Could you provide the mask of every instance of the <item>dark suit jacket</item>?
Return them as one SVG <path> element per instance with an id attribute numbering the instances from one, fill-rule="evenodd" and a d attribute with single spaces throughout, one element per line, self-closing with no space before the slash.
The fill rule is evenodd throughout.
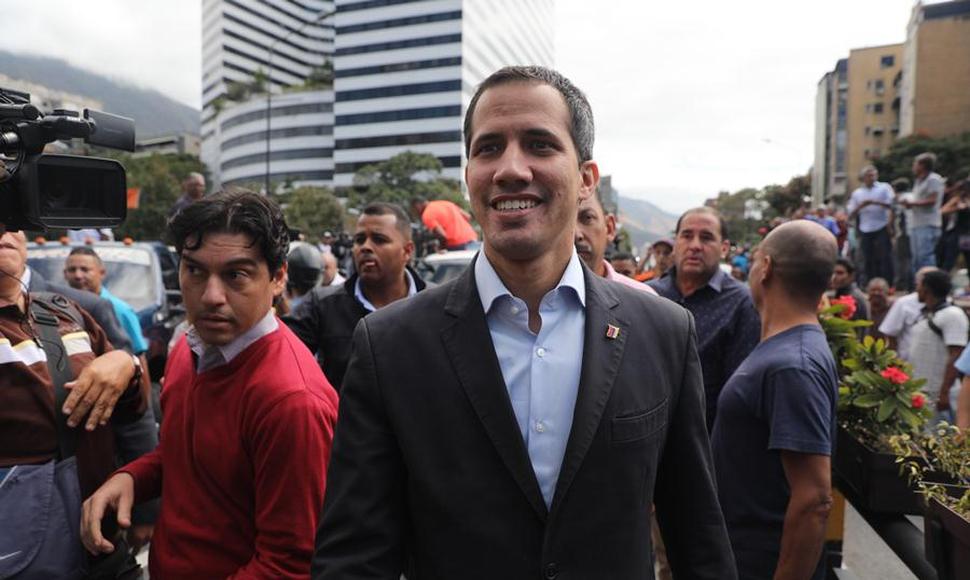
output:
<path id="1" fill-rule="evenodd" d="M 587 292 L 584 358 L 573 423 L 551 509 L 547 510 L 516 422 L 471 269 L 457 280 L 366 316 L 356 329 L 353 355 L 344 382 L 325 501 L 312 569 L 313 579 L 397 579 L 404 570 L 410 580 L 497 579 L 652 579 L 651 504 L 654 500 L 673 570 L 679 579 L 734 579 L 734 564 L 717 496 L 704 414 L 704 396 L 691 316 L 676 304 L 585 273 Z M 619 337 L 607 338 L 608 324 L 620 327 Z"/>

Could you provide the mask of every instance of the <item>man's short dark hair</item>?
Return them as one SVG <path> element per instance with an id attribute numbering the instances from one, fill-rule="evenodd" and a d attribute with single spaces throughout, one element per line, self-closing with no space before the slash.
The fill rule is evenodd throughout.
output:
<path id="1" fill-rule="evenodd" d="M 678 219 L 676 224 L 675 233 L 679 234 L 680 229 L 683 219 L 690 215 L 699 214 L 705 214 L 715 217 L 719 223 L 720 234 L 722 241 L 729 239 L 727 224 L 722 214 L 717 210 L 713 208 L 705 206 L 702 206 L 690 209 L 683 213 Z"/>
<path id="2" fill-rule="evenodd" d="M 361 211 L 361 215 L 377 216 L 392 215 L 395 217 L 395 226 L 408 242 L 412 239 L 410 223 L 410 218 L 406 211 L 397 204 L 386 202 L 373 202 L 365 206 Z"/>
<path id="3" fill-rule="evenodd" d="M 81 255 L 93 257 L 98 264 L 103 264 L 102 260 L 95 250 L 88 246 L 77 246 L 70 251 L 69 256 Z"/>
<path id="4" fill-rule="evenodd" d="M 493 73 L 479 85 L 469 105 L 464 120 L 464 136 L 466 157 L 470 155 L 470 148 L 472 133 L 472 119 L 481 96 L 487 89 L 510 83 L 520 82 L 546 84 L 554 88 L 562 95 L 570 115 L 570 135 L 578 156 L 580 163 L 591 160 L 593 156 L 594 135 L 595 131 L 592 109 L 584 93 L 568 79 L 556 71 L 545 67 L 534 66 L 513 66 L 505 67 Z"/>
<path id="5" fill-rule="evenodd" d="M 948 273 L 941 270 L 935 270 L 924 273 L 920 283 L 934 296 L 938 299 L 942 300 L 947 298 L 952 289 L 952 283 Z"/>
<path id="6" fill-rule="evenodd" d="M 925 152 L 920 154 L 915 157 L 915 162 L 923 167 L 927 172 L 931 172 L 934 170 L 937 158 L 935 154 L 931 152 Z"/>
<path id="7" fill-rule="evenodd" d="M 820 225 L 804 220 L 799 220 L 781 225 L 771 232 L 761 244 L 760 251 L 771 258 L 773 270 L 783 288 L 789 296 L 810 305 L 816 304 L 829 285 L 838 255 L 838 249 L 835 237 Z"/>
<path id="8" fill-rule="evenodd" d="M 843 257 L 841 257 L 836 260 L 836 266 L 841 266 L 850 274 L 854 274 L 856 270 L 854 263 L 850 260 Z"/>
<path id="9" fill-rule="evenodd" d="M 637 261 L 636 257 L 632 254 L 628 252 L 617 252 L 612 254 L 609 261 L 624 261 L 628 260 L 636 263 Z"/>
<path id="10" fill-rule="evenodd" d="M 275 275 L 286 261 L 289 244 L 289 233 L 283 213 L 278 204 L 270 198 L 245 189 L 222 190 L 186 207 L 168 221 L 168 232 L 180 256 L 185 249 L 193 251 L 201 247 L 205 235 L 215 233 L 246 234 L 252 238 L 252 245 L 258 247 L 271 275 Z"/>

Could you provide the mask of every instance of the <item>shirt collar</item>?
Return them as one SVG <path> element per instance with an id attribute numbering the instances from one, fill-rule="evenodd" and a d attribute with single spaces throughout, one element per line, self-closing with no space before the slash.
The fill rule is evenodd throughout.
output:
<path id="1" fill-rule="evenodd" d="M 359 276 L 355 282 L 354 291 L 354 295 L 357 300 L 364 308 L 370 312 L 374 312 L 378 309 L 367 299 L 363 293 Z M 413 297 L 417 292 L 417 287 L 414 279 L 409 271 L 405 269 L 405 274 L 408 284 L 408 292 L 407 297 Z"/>
<path id="2" fill-rule="evenodd" d="M 24 271 L 20 279 L 22 287 L 24 292 L 29 292 L 29 288 L 32 275 L 32 271 L 30 267 L 25 267 Z"/>
<path id="3" fill-rule="evenodd" d="M 482 250 L 476 257 L 474 271 L 476 284 L 485 314 L 489 312 L 495 301 L 502 296 L 512 296 L 511 292 L 506 287 Z M 561 278 L 555 289 L 564 288 L 571 288 L 575 293 L 581 305 L 585 308 L 585 297 L 586 291 L 583 270 L 577 252 L 573 249 L 571 257 Z"/>
<path id="4" fill-rule="evenodd" d="M 728 277 L 726 273 L 718 265 L 717 269 L 705 286 L 709 286 L 718 293 L 721 293 L 726 280 Z M 664 278 L 669 280 L 670 286 L 679 292 L 679 288 L 676 283 L 676 268 L 672 267 Z"/>
<path id="5" fill-rule="evenodd" d="M 190 326 L 186 333 L 186 338 L 191 349 L 198 357 L 197 371 L 200 372 L 229 363 L 244 350 L 259 339 L 277 330 L 278 323 L 272 307 L 263 318 L 248 330 L 228 344 L 223 346 L 210 346 L 203 342 L 193 326 Z"/>

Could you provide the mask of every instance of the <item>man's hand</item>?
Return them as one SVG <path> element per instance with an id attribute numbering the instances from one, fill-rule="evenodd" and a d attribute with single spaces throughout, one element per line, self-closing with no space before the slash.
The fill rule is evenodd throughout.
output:
<path id="1" fill-rule="evenodd" d="M 120 473 L 112 477 L 101 486 L 89 499 L 85 501 L 82 508 L 81 537 L 84 546 L 92 555 L 114 552 L 114 545 L 102 536 L 101 523 L 107 507 L 111 507 L 117 515 L 117 521 L 120 527 L 126 529 L 131 526 L 131 511 L 134 499 L 134 480 L 132 476 L 126 473 Z"/>
<path id="2" fill-rule="evenodd" d="M 936 404 L 937 411 L 941 412 L 950 410 L 950 402 L 949 389 L 941 389 L 938 400 Z"/>
<path id="3" fill-rule="evenodd" d="M 153 534 L 154 524 L 137 524 L 128 529 L 126 538 L 131 550 L 132 555 L 137 555 L 145 545 L 151 541 Z"/>
<path id="4" fill-rule="evenodd" d="M 105 425 L 110 418 L 118 400 L 128 387 L 136 371 L 132 356 L 123 350 L 116 350 L 102 355 L 95 359 L 81 371 L 76 380 L 65 384 L 69 394 L 61 411 L 69 415 L 67 423 L 72 427 L 78 426 L 87 415 L 86 429 L 91 432 L 99 425 Z"/>

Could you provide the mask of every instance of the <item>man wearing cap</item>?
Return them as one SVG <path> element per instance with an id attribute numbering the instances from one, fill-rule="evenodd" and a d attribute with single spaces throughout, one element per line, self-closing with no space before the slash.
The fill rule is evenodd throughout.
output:
<path id="1" fill-rule="evenodd" d="M 646 282 L 662 278 L 673 265 L 673 253 L 674 241 L 668 238 L 664 238 L 654 242 L 650 248 L 650 255 L 652 255 L 654 262 L 653 267 L 638 274 L 635 279 L 641 282 Z M 647 263 L 645 258 L 644 263 Z"/>
<path id="2" fill-rule="evenodd" d="M 375 202 L 365 207 L 361 212 L 353 239 L 353 256 L 356 272 L 343 285 L 314 288 L 283 320 L 317 357 L 319 363 L 329 381 L 339 391 L 350 356 L 354 329 L 364 316 L 398 300 L 412 296 L 425 288 L 425 282 L 407 266 L 414 251 L 408 215 L 400 206 L 383 202 Z"/>
<path id="3" fill-rule="evenodd" d="M 611 263 L 604 258 L 607 247 L 615 240 L 616 228 L 616 220 L 614 215 L 605 211 L 597 193 L 580 202 L 578 208 L 574 241 L 578 255 L 589 268 L 597 275 L 634 288 L 656 294 L 653 290 L 644 284 L 617 272 Z"/>

